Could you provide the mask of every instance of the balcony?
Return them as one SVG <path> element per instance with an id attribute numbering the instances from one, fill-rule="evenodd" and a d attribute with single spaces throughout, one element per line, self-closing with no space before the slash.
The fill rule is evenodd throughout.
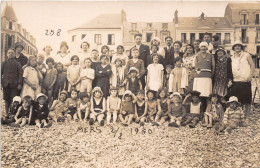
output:
<path id="1" fill-rule="evenodd" d="M 255 43 L 260 43 L 260 37 L 256 37 L 255 39 Z"/>
<path id="2" fill-rule="evenodd" d="M 248 43 L 248 37 L 244 37 L 244 38 L 241 37 L 240 39 L 242 43 Z"/>
<path id="3" fill-rule="evenodd" d="M 248 25 L 248 19 L 246 20 L 240 20 L 240 25 Z"/>
<path id="4" fill-rule="evenodd" d="M 228 40 L 223 40 L 223 45 L 230 44 L 231 44 L 231 40 L 230 39 Z"/>

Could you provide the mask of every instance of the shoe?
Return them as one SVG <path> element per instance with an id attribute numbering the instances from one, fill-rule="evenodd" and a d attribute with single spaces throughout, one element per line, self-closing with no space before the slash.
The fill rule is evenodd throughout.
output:
<path id="1" fill-rule="evenodd" d="M 101 120 L 100 123 L 101 126 L 104 126 L 104 120 Z"/>
<path id="2" fill-rule="evenodd" d="M 15 127 L 18 128 L 21 126 L 18 124 L 13 123 L 12 122 L 11 127 Z"/>
<path id="3" fill-rule="evenodd" d="M 161 126 L 156 122 L 155 123 L 154 121 L 153 126 Z"/>
<path id="4" fill-rule="evenodd" d="M 40 128 L 43 128 L 44 127 L 44 123 L 41 123 Z"/>
<path id="5" fill-rule="evenodd" d="M 94 120 L 91 118 L 89 121 L 89 125 L 93 125 L 94 124 Z"/>
<path id="6" fill-rule="evenodd" d="M 144 126 L 144 122 L 140 122 L 140 125 L 141 127 Z"/>
<path id="7" fill-rule="evenodd" d="M 190 124 L 189 127 L 191 128 L 195 128 L 195 125 L 194 124 Z"/>
<path id="8" fill-rule="evenodd" d="M 178 125 L 174 122 L 172 122 L 167 125 L 170 127 L 178 127 Z"/>
<path id="9" fill-rule="evenodd" d="M 208 129 L 212 128 L 212 125 L 208 125 L 207 127 Z"/>
<path id="10" fill-rule="evenodd" d="M 75 122 L 78 122 L 79 120 L 80 119 L 75 119 Z"/>
<path id="11" fill-rule="evenodd" d="M 45 127 L 44 125 L 44 128 L 50 128 L 52 125 L 52 123 L 48 123 Z"/>
<path id="12" fill-rule="evenodd" d="M 228 134 L 231 134 L 232 130 L 233 129 L 227 129 L 226 132 L 227 130 Z"/>
<path id="13" fill-rule="evenodd" d="M 208 125 L 205 123 L 202 124 L 203 127 L 207 127 Z"/>

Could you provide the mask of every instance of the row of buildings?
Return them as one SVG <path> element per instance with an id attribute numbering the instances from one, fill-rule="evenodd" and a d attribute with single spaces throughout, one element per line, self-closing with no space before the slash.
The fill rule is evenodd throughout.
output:
<path id="1" fill-rule="evenodd" d="M 126 14 L 123 10 L 118 14 L 103 14 L 84 24 L 68 31 L 71 38 L 70 44 L 76 50 L 82 41 L 87 41 L 96 46 L 91 46 L 100 49 L 102 45 L 108 45 L 112 52 L 116 52 L 116 45 L 124 45 L 127 52 L 134 44 L 134 34 L 139 33 L 143 33 L 143 43 L 150 45 L 150 40 L 154 37 L 159 37 L 161 40 L 161 46 L 166 46 L 164 38 L 167 36 L 171 36 L 175 40 L 179 40 L 186 43 L 191 43 L 196 39 L 202 40 L 203 36 L 203 33 L 207 32 L 213 35 L 218 35 L 220 38 L 220 45 L 224 47 L 229 52 L 231 51 L 231 47 L 235 40 L 241 40 L 246 47 L 247 51 L 253 54 L 260 54 L 260 3 L 229 3 L 226 7 L 224 17 L 208 17 L 203 13 L 197 17 L 179 17 L 177 9 L 174 13 L 173 20 L 169 22 L 127 22 Z"/>
<path id="2" fill-rule="evenodd" d="M 6 3 L 6 5 L 1 15 L 1 57 L 2 61 L 6 59 L 6 52 L 8 48 L 14 48 L 16 42 L 20 42 L 22 43 L 24 47 L 23 54 L 26 55 L 33 55 L 37 54 L 36 41 L 36 40 L 25 28 L 24 29 L 20 23 L 19 25 L 16 15 L 12 6 Z"/>

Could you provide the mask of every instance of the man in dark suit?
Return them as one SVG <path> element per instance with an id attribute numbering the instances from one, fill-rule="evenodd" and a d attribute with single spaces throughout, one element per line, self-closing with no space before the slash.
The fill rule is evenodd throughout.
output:
<path id="1" fill-rule="evenodd" d="M 165 42 L 168 44 L 166 45 L 168 46 L 164 47 L 165 53 L 165 65 L 171 65 L 173 66 L 174 53 L 174 49 L 172 45 L 173 40 L 172 37 L 168 36 L 165 38 Z"/>
<path id="2" fill-rule="evenodd" d="M 133 48 L 137 48 L 139 51 L 139 59 L 143 60 L 145 68 L 146 69 L 148 65 L 147 64 L 147 58 L 150 54 L 150 51 L 149 46 L 145 45 L 141 43 L 142 39 L 142 34 L 138 33 L 139 34 L 135 34 L 134 39 L 135 39 L 135 43 L 136 43 L 134 47 L 131 48 L 130 51 L 129 59 L 132 59 L 132 52 L 131 52 Z M 145 76 L 147 75 L 144 75 L 141 79 L 142 85 L 143 87 L 146 86 L 145 83 Z"/>

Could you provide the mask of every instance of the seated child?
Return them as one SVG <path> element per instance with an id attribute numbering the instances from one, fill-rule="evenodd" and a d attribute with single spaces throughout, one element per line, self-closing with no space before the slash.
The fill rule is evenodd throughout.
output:
<path id="1" fill-rule="evenodd" d="M 80 94 L 80 101 L 78 103 L 78 107 L 77 105 L 78 109 L 77 109 L 78 111 L 78 116 L 81 122 L 82 120 L 86 121 L 90 113 L 90 103 L 88 93 L 84 92 L 83 92 L 81 93 Z"/>
<path id="2" fill-rule="evenodd" d="M 184 107 L 181 102 L 182 101 L 182 97 L 178 92 L 174 92 L 170 97 L 171 103 L 170 103 L 168 111 L 168 115 L 170 119 L 170 123 L 167 125 L 170 127 L 177 127 L 181 126 L 181 123 L 186 114 L 186 111 Z"/>
<path id="3" fill-rule="evenodd" d="M 139 123 L 140 121 L 140 126 L 144 126 L 144 123 L 147 119 L 147 113 L 145 113 L 145 94 L 144 90 L 140 90 L 137 92 L 136 111 L 134 118 L 136 123 Z"/>
<path id="4" fill-rule="evenodd" d="M 168 115 L 168 111 L 170 103 L 170 101 L 167 97 L 167 95 L 168 89 L 165 87 L 159 90 L 159 95 L 160 99 L 157 100 L 158 104 L 159 105 L 161 109 L 156 116 L 156 117 L 155 121 L 156 120 L 158 121 L 160 118 L 159 124 L 161 125 L 169 118 Z"/>
<path id="5" fill-rule="evenodd" d="M 205 122 L 203 126 L 207 126 L 207 128 L 212 128 L 213 121 L 214 122 L 219 122 L 221 119 L 223 115 L 223 110 L 222 106 L 219 101 L 221 100 L 219 98 L 220 96 L 216 94 L 212 94 L 211 97 L 211 102 L 207 107 L 206 112 L 204 114 L 204 118 Z"/>
<path id="6" fill-rule="evenodd" d="M 146 102 L 145 109 L 145 113 L 149 114 L 148 115 L 148 119 L 150 123 L 151 122 L 153 125 L 157 125 L 158 127 L 158 123 L 156 123 L 158 119 L 158 116 L 156 119 L 157 112 L 160 111 L 161 111 L 160 106 L 158 106 L 158 104 L 155 98 L 155 96 L 154 91 L 150 90 L 148 90 L 147 93 L 147 98 L 148 98 Z"/>
<path id="7" fill-rule="evenodd" d="M 189 124 L 190 129 L 191 128 L 195 128 L 201 117 L 202 113 L 202 107 L 199 96 L 200 96 L 200 92 L 196 91 L 191 91 L 190 93 L 191 97 L 191 101 L 190 103 L 186 103 L 185 105 L 188 113 L 185 121 L 183 121 L 182 125 L 185 126 Z M 185 103 L 185 100 L 184 101 Z"/>
<path id="8" fill-rule="evenodd" d="M 231 133 L 233 129 L 237 128 L 239 126 L 243 126 L 245 118 L 244 113 L 241 107 L 239 107 L 238 97 L 232 96 L 231 98 L 230 96 L 227 106 L 227 108 L 224 114 L 222 122 L 220 127 L 218 126 L 215 127 L 216 131 L 217 134 L 225 130 L 230 134 Z"/>
<path id="9" fill-rule="evenodd" d="M 126 126 L 130 125 L 134 116 L 136 110 L 135 106 L 135 102 L 136 102 L 135 96 L 130 90 L 126 90 L 123 96 L 121 105 L 120 110 L 119 119 L 121 120 L 122 124 L 122 125 Z"/>
<path id="10" fill-rule="evenodd" d="M 41 93 L 40 92 L 37 96 L 36 101 L 33 106 L 32 118 L 34 121 L 37 127 L 42 128 L 48 128 L 52 126 L 52 123 L 48 123 L 48 119 L 47 118 L 49 114 L 49 111 L 47 101 L 48 97 L 45 95 Z"/>
<path id="11" fill-rule="evenodd" d="M 11 106 L 9 108 L 8 113 L 7 111 L 6 116 L 2 117 L 1 120 L 1 124 L 3 125 L 7 124 L 8 125 L 15 121 L 14 117 L 17 112 L 19 107 L 20 107 L 21 99 L 19 96 L 15 96 L 13 99 Z"/>
<path id="12" fill-rule="evenodd" d="M 89 124 L 92 125 L 93 125 L 96 120 L 99 122 L 100 126 L 104 126 L 104 122 L 106 109 L 106 102 L 104 96 L 103 98 L 103 93 L 100 87 L 95 87 L 92 91 L 92 95 L 93 95 L 91 99 L 90 118 Z"/>
<path id="13" fill-rule="evenodd" d="M 15 123 L 11 123 L 13 124 L 10 126 L 17 127 L 22 127 L 26 125 L 26 124 L 30 124 L 32 115 L 32 105 L 31 107 L 32 101 L 32 97 L 27 95 L 28 96 L 24 96 L 22 100 L 22 106 L 19 107 L 17 112 L 15 116 Z"/>
<path id="14" fill-rule="evenodd" d="M 138 77 L 139 70 L 135 67 L 131 67 L 129 70 L 128 74 L 130 74 L 130 76 L 127 80 L 126 86 L 126 90 L 130 90 L 132 93 L 136 95 L 139 90 L 142 90 L 142 84 L 139 78 Z"/>
<path id="15" fill-rule="evenodd" d="M 65 113 L 65 117 L 67 117 L 68 121 L 71 121 L 71 119 L 75 119 L 73 120 L 78 121 L 77 112 L 78 97 L 78 93 L 76 89 L 71 89 L 70 96 L 71 97 L 67 99 L 65 103 L 66 109 Z"/>
<path id="16" fill-rule="evenodd" d="M 120 109 L 121 101 L 121 100 L 117 95 L 118 91 L 116 87 L 111 87 L 110 90 L 110 95 L 107 100 L 107 123 L 109 126 L 111 119 L 112 114 L 113 116 L 113 124 L 115 124 L 117 120 L 117 116 Z"/>
<path id="17" fill-rule="evenodd" d="M 60 92 L 59 98 L 58 100 L 54 100 L 54 101 L 51 107 L 50 106 L 50 110 L 49 117 L 55 122 L 59 122 L 63 121 L 63 122 L 65 121 L 64 112 L 66 109 L 65 102 L 68 96 L 68 92 L 64 90 Z"/>

